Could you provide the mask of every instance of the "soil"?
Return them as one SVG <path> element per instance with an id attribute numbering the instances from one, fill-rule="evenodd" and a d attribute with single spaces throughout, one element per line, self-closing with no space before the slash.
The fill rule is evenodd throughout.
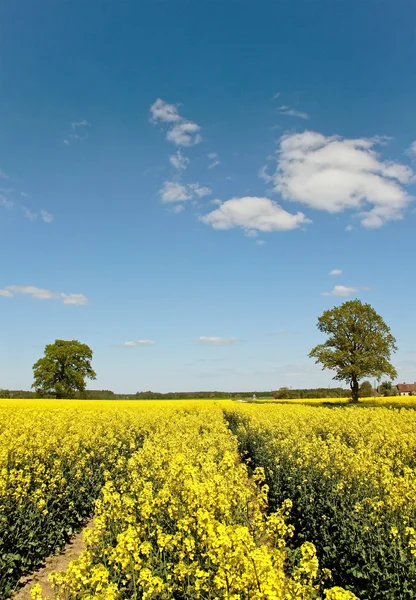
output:
<path id="1" fill-rule="evenodd" d="M 85 526 L 81 532 L 72 536 L 70 541 L 59 554 L 52 555 L 45 560 L 45 565 L 37 571 L 21 578 L 20 583 L 21 587 L 11 596 L 12 600 L 30 600 L 30 589 L 37 583 L 41 585 L 44 596 L 52 598 L 54 597 L 53 591 L 48 581 L 48 575 L 53 571 L 62 571 L 66 569 L 71 561 L 77 559 L 82 551 L 85 547 L 83 539 L 83 531 L 88 528 L 92 528 L 92 519 Z"/>

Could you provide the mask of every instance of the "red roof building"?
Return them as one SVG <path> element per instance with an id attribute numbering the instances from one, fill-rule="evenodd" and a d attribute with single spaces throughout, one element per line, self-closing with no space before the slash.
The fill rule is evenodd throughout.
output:
<path id="1" fill-rule="evenodd" d="M 403 384 L 397 384 L 397 388 L 400 396 L 409 396 L 416 395 L 416 382 L 412 384 L 401 383 Z"/>

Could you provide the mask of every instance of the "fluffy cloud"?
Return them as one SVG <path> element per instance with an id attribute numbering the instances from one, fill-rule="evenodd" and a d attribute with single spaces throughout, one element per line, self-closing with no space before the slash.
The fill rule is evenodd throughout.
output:
<path id="1" fill-rule="evenodd" d="M 338 276 L 342 274 L 342 270 L 338 269 L 335 269 L 331 270 L 329 274 L 332 276 Z"/>
<path id="2" fill-rule="evenodd" d="M 309 119 L 309 115 L 305 112 L 299 111 L 297 110 L 284 105 L 279 108 L 279 114 L 287 116 L 297 117 L 303 119 Z"/>
<path id="3" fill-rule="evenodd" d="M 171 129 L 169 129 L 166 135 L 167 140 L 179 146 L 192 146 L 200 143 L 202 139 L 199 133 L 200 127 L 196 123 L 189 121 L 185 121 L 174 125 Z"/>
<path id="4" fill-rule="evenodd" d="M 168 129 L 166 135 L 167 140 L 179 146 L 194 146 L 202 141 L 200 134 L 200 126 L 194 122 L 183 118 L 179 113 L 177 105 L 169 104 L 159 98 L 150 106 L 151 120 L 154 123 L 163 123 L 168 124 Z"/>
<path id="5" fill-rule="evenodd" d="M 249 197 L 233 198 L 224 202 L 215 210 L 201 217 L 200 220 L 216 229 L 230 229 L 235 227 L 239 227 L 247 231 L 252 231 L 256 230 L 263 231 L 291 230 L 310 222 L 303 213 L 292 214 L 282 209 L 279 205 L 268 198 L 264 197 Z"/>
<path id="6" fill-rule="evenodd" d="M 151 340 L 145 339 L 141 339 L 139 340 L 131 341 L 127 341 L 122 344 L 120 344 L 124 347 L 128 347 L 149 346 L 153 346 L 156 342 Z"/>
<path id="7" fill-rule="evenodd" d="M 87 298 L 84 294 L 64 293 L 59 293 L 43 288 L 39 288 L 35 286 L 21 286 L 11 285 L 0 291 L 0 296 L 7 297 L 11 297 L 17 294 L 29 295 L 39 300 L 60 299 L 64 305 L 85 305 L 89 302 Z"/>
<path id="8" fill-rule="evenodd" d="M 358 211 L 363 226 L 370 228 L 379 227 L 389 220 L 402 218 L 404 209 L 412 199 L 403 187 L 414 179 L 413 170 L 402 164 L 390 161 L 383 161 L 374 149 L 376 145 L 383 143 L 385 139 L 377 138 L 346 139 L 339 136 L 327 136 L 311 131 L 300 133 L 284 135 L 280 140 L 280 145 L 277 156 L 277 168 L 275 174 L 270 177 L 275 191 L 281 193 L 285 199 L 302 203 L 312 208 L 338 213 L 350 208 Z"/>
<path id="9" fill-rule="evenodd" d="M 210 194 L 211 193 L 211 189 L 207 187 L 201 186 L 197 183 L 193 184 L 183 184 L 179 182 L 171 181 L 165 181 L 162 188 L 159 191 L 163 203 L 177 202 L 181 202 L 197 198 L 201 198 Z"/>
<path id="10" fill-rule="evenodd" d="M 356 293 L 361 290 L 370 290 L 370 288 L 366 286 L 354 287 L 350 287 L 342 285 L 336 285 L 331 292 L 323 292 L 322 295 L 327 296 L 334 296 L 347 297 L 352 295 Z"/>
<path id="11" fill-rule="evenodd" d="M 157 122 L 172 123 L 179 121 L 182 119 L 178 112 L 178 108 L 177 105 L 169 104 L 162 100 L 163 99 L 158 98 L 150 107 L 151 117 L 152 122 L 157 123 Z"/>
<path id="12" fill-rule="evenodd" d="M 180 150 L 179 151 L 169 157 L 169 160 L 172 165 L 178 170 L 184 170 L 188 167 L 189 163 L 190 162 L 188 158 L 183 155 Z"/>
<path id="13" fill-rule="evenodd" d="M 202 336 L 197 339 L 199 344 L 211 346 L 228 346 L 236 344 L 239 340 L 236 338 L 210 337 L 212 336 Z"/>

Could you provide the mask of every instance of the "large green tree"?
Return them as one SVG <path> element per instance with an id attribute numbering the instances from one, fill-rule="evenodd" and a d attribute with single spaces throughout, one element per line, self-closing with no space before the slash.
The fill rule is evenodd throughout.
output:
<path id="1" fill-rule="evenodd" d="M 90 347 L 75 340 L 66 341 L 64 340 L 56 340 L 55 343 L 46 345 L 45 350 L 45 356 L 39 359 L 33 366 L 34 374 L 34 382 L 32 386 L 40 396 L 49 395 L 54 395 L 58 399 L 74 397 L 76 392 L 84 392 L 86 385 L 85 378 L 96 379 L 96 374 L 91 365 L 93 353 Z"/>
<path id="2" fill-rule="evenodd" d="M 344 302 L 341 306 L 326 311 L 319 317 L 317 326 L 320 331 L 329 337 L 326 341 L 312 349 L 309 355 L 323 365 L 323 369 L 330 369 L 336 372 L 334 379 L 348 382 L 351 389 L 351 398 L 353 402 L 358 402 L 359 394 L 359 381 L 365 377 L 374 377 L 378 378 L 385 374 L 393 378 L 397 377 L 397 373 L 390 361 L 391 353 L 396 350 L 395 339 L 383 319 L 370 304 L 363 304 L 359 299 Z"/>

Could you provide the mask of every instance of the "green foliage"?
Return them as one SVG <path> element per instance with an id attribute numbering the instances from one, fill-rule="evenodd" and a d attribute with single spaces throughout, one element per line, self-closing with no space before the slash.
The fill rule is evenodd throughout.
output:
<path id="1" fill-rule="evenodd" d="M 394 396 L 398 395 L 398 391 L 391 381 L 386 381 L 382 382 L 379 388 L 379 392 L 382 396 L 387 397 Z"/>
<path id="2" fill-rule="evenodd" d="M 91 368 L 91 363 L 93 352 L 89 346 L 76 340 L 67 341 L 63 340 L 56 340 L 54 344 L 48 344 L 45 348 L 45 356 L 37 361 L 33 366 L 34 374 L 34 382 L 32 386 L 35 389 L 38 396 L 55 395 L 58 399 L 75 397 L 76 392 L 84 392 L 86 386 L 85 378 L 96 379 L 96 372 Z"/>
<path id="3" fill-rule="evenodd" d="M 348 301 L 339 306 L 324 312 L 318 320 L 318 329 L 323 333 L 329 336 L 326 342 L 313 348 L 309 355 L 323 365 L 323 369 L 330 369 L 336 372 L 334 379 L 348 382 L 351 389 L 352 401 L 357 402 L 359 394 L 359 380 L 365 377 L 379 377 L 384 373 L 393 378 L 397 376 L 397 372 L 390 362 L 391 353 L 396 350 L 395 339 L 391 333 L 390 329 L 370 304 L 363 304 L 359 299 Z"/>
<path id="4" fill-rule="evenodd" d="M 362 382 L 359 388 L 359 396 L 362 398 L 370 397 L 374 395 L 373 387 L 369 381 L 365 381 L 363 382 Z"/>
<path id="5" fill-rule="evenodd" d="M 10 398 L 10 394 L 9 390 L 4 389 L 0 389 L 0 398 Z"/>

